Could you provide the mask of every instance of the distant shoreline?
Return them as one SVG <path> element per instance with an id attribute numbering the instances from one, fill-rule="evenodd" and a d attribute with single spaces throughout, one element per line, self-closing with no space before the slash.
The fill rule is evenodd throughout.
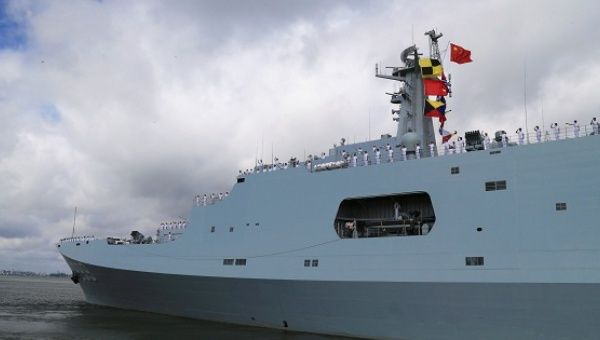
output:
<path id="1" fill-rule="evenodd" d="M 8 270 L 0 270 L 0 277 L 4 276 L 23 277 L 61 277 L 59 278 L 65 277 L 69 277 L 70 275 L 66 273 L 59 272 L 55 273 L 38 273 L 26 271 Z"/>

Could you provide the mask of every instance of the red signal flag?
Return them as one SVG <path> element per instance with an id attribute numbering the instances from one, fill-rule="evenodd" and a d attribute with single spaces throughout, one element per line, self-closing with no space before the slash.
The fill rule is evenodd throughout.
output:
<path id="1" fill-rule="evenodd" d="M 444 96 L 448 95 L 448 86 L 447 88 L 446 82 L 440 80 L 428 79 L 423 79 L 424 91 L 425 95 L 436 96 Z"/>

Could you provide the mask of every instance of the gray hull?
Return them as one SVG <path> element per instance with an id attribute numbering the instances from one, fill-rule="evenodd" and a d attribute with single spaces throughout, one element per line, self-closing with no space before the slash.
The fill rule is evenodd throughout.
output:
<path id="1" fill-rule="evenodd" d="M 66 258 L 70 266 L 80 273 L 80 283 L 87 300 L 94 304 L 231 323 L 330 334 L 385 338 L 426 339 L 596 339 L 600 333 L 600 284 L 432 283 L 360 282 L 348 282 L 247 279 L 176 275 L 120 270 L 85 264 Z"/>

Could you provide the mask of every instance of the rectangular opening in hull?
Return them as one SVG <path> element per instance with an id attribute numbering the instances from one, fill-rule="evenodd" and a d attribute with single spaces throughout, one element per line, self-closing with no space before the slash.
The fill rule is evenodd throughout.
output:
<path id="1" fill-rule="evenodd" d="M 358 198 L 348 198 L 342 201 L 339 207 L 334 224 L 335 229 L 340 238 L 361 238 L 426 235 L 431 231 L 435 222 L 435 215 L 430 196 L 424 192 L 414 192 L 397 194 Z"/>

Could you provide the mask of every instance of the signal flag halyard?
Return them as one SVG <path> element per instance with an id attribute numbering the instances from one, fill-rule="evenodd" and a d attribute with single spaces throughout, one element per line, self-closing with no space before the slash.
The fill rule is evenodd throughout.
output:
<path id="1" fill-rule="evenodd" d="M 460 46 L 452 43 L 450 43 L 451 53 L 450 60 L 459 64 L 462 64 L 472 62 L 471 55 L 471 51 L 467 50 Z"/>

